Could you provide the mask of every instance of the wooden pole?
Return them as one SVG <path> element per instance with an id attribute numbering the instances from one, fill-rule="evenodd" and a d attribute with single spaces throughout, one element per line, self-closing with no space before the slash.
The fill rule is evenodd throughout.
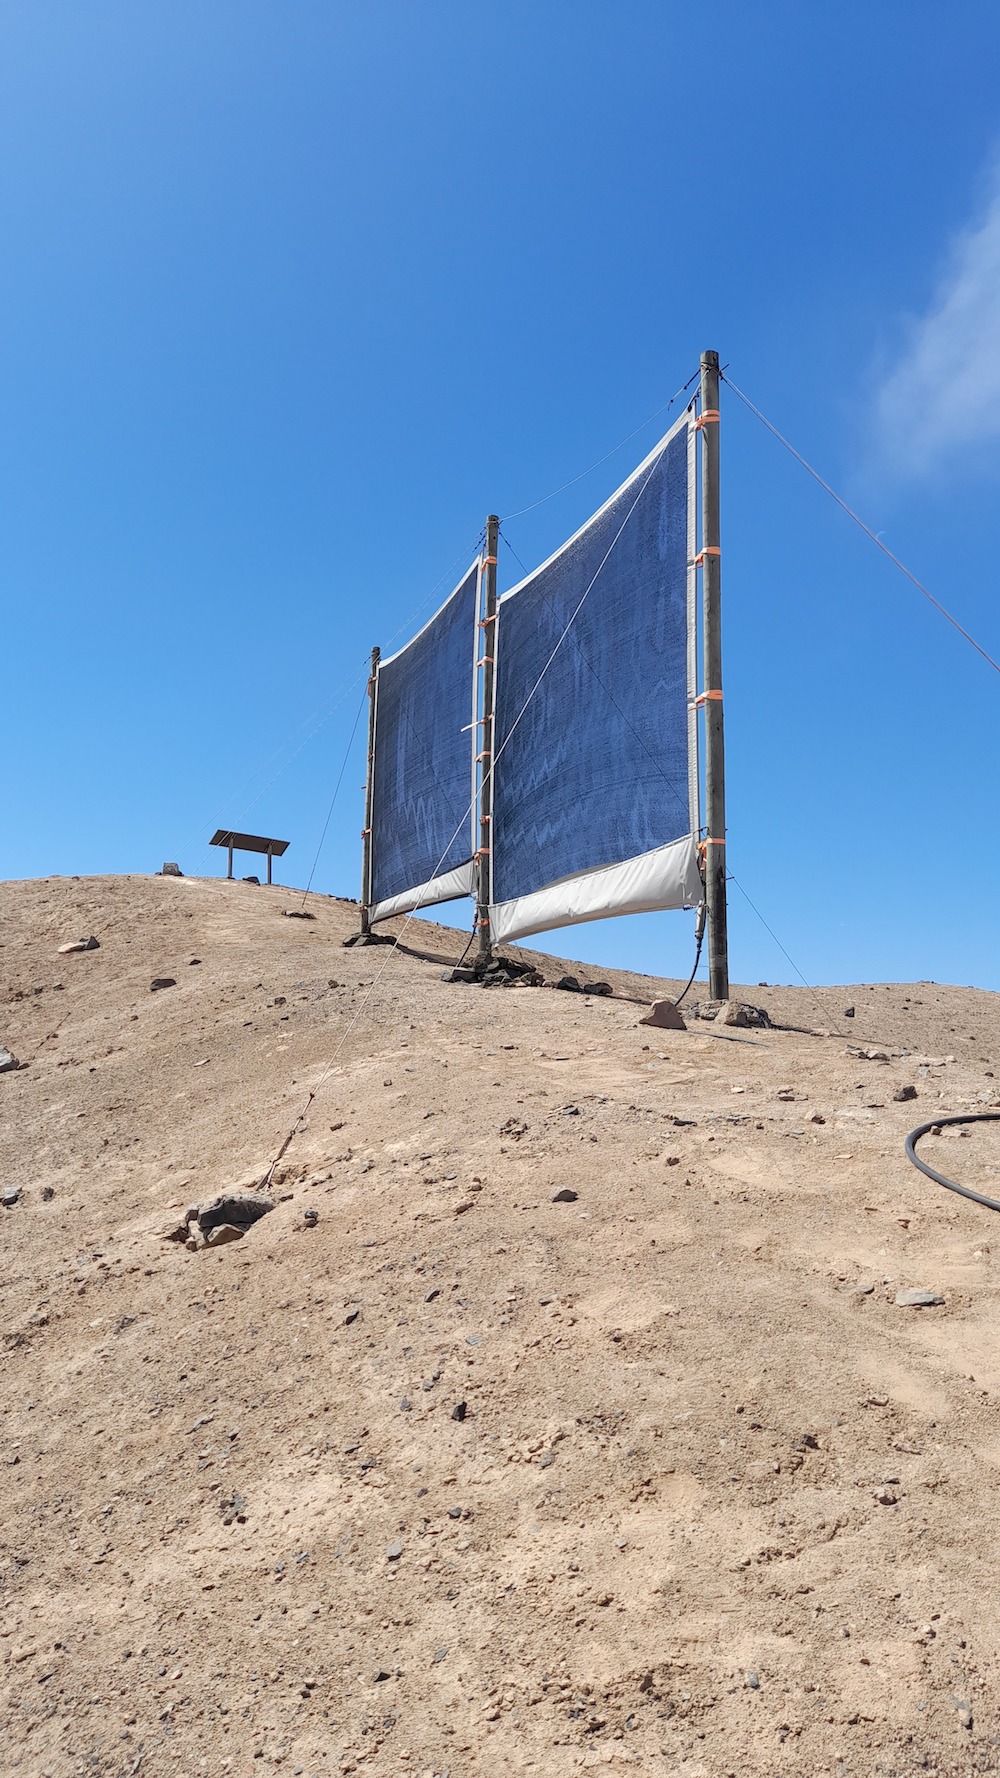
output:
<path id="1" fill-rule="evenodd" d="M 480 834 L 477 861 L 477 894 L 476 921 L 479 957 L 484 960 L 489 957 L 492 948 L 489 920 L 493 792 L 493 761 L 497 588 L 497 557 L 499 519 L 495 514 L 487 518 L 484 566 L 485 582 L 485 604 L 482 635 L 483 676 L 480 793 Z"/>
<path id="2" fill-rule="evenodd" d="M 363 836 L 363 857 L 361 903 L 361 932 L 367 934 L 370 929 L 371 882 L 371 853 L 373 802 L 373 777 L 377 680 L 380 657 L 380 649 L 377 645 L 371 651 L 370 676 L 368 686 L 369 708 L 367 763 L 365 794 L 365 812 Z"/>
<path id="3" fill-rule="evenodd" d="M 705 350 L 701 356 L 702 505 L 703 689 L 705 720 L 705 811 L 706 825 L 705 868 L 710 996 L 717 1001 L 729 998 L 727 920 L 724 734 L 722 691 L 719 406 L 719 353 Z"/>

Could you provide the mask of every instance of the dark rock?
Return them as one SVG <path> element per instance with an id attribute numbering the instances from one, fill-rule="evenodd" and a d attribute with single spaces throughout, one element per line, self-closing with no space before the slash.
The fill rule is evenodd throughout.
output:
<path id="1" fill-rule="evenodd" d="M 164 862 L 161 869 L 161 876 L 182 877 L 184 873 L 176 862 Z"/>
<path id="2" fill-rule="evenodd" d="M 43 1202 L 52 1202 L 55 1196 L 55 1190 L 51 1185 L 47 1185 L 42 1188 L 41 1197 Z"/>
<path id="3" fill-rule="evenodd" d="M 248 875 L 241 880 L 245 883 L 260 886 L 260 880 L 258 876 L 254 875 Z"/>
<path id="4" fill-rule="evenodd" d="M 20 1068 L 20 1064 L 15 1056 L 9 1050 L 0 1045 L 0 1073 L 16 1071 Z"/>
<path id="5" fill-rule="evenodd" d="M 301 909 L 287 909 L 283 910 L 285 917 L 296 919 L 311 921 L 315 921 L 315 915 L 311 912 Z"/>
<path id="6" fill-rule="evenodd" d="M 58 947 L 58 954 L 65 955 L 92 951 L 100 948 L 99 941 L 92 936 L 68 942 Z"/>
<path id="7" fill-rule="evenodd" d="M 581 991 L 578 979 L 569 975 L 565 975 L 556 982 L 555 987 L 559 990 L 577 992 Z"/>
<path id="8" fill-rule="evenodd" d="M 554 1203 L 568 1203 L 577 1201 L 579 1194 L 571 1188 L 561 1188 L 553 1193 L 550 1201 Z"/>
<path id="9" fill-rule="evenodd" d="M 242 1193 L 225 1193 L 206 1203 L 189 1209 L 185 1218 L 186 1222 L 196 1221 L 202 1232 L 207 1235 L 212 1229 L 225 1225 L 235 1226 L 245 1232 L 249 1227 L 274 1208 L 274 1200 L 262 1194 L 246 1192 Z"/>
<path id="10" fill-rule="evenodd" d="M 20 1188 L 8 1188 L 0 1192 L 0 1204 L 8 1208 L 15 1206 L 18 1202 L 20 1197 Z"/>
<path id="11" fill-rule="evenodd" d="M 911 1084 L 900 1086 L 893 1095 L 893 1101 L 903 1103 L 915 1100 L 918 1097 L 916 1088 Z"/>
<path id="12" fill-rule="evenodd" d="M 459 1507 L 454 1507 L 449 1510 L 449 1517 L 453 1520 L 459 1520 L 462 1515 L 462 1509 Z"/>
<path id="13" fill-rule="evenodd" d="M 373 1674 L 373 1682 L 378 1684 L 389 1680 L 391 1676 L 390 1671 L 382 1667 L 378 1667 Z"/>
<path id="14" fill-rule="evenodd" d="M 843 1015 L 844 1017 L 853 1019 L 856 1015 L 854 1006 L 849 1007 L 844 1009 Z"/>
<path id="15" fill-rule="evenodd" d="M 319 1218 L 319 1211 L 313 1208 L 307 1208 L 303 1214 L 304 1223 L 306 1227 L 313 1227 L 317 1226 Z"/>
<path id="16" fill-rule="evenodd" d="M 474 968 L 456 966 L 442 972 L 441 979 L 446 982 L 453 983 L 471 983 L 476 981 L 477 976 Z"/>
<path id="17" fill-rule="evenodd" d="M 348 1311 L 344 1318 L 344 1326 L 352 1325 L 358 1318 L 360 1314 L 360 1308 L 356 1307 Z"/>
<path id="18" fill-rule="evenodd" d="M 173 978 L 154 978 L 150 985 L 150 991 L 154 992 L 172 987 L 176 985 L 176 980 Z"/>
<path id="19" fill-rule="evenodd" d="M 460 1422 L 464 1422 L 467 1416 L 467 1403 L 463 1400 L 456 1404 L 451 1411 L 451 1418 L 455 1421 Z"/>
<path id="20" fill-rule="evenodd" d="M 583 992 L 586 994 L 599 997 L 609 997 L 613 995 L 613 990 L 610 984 L 604 980 L 584 985 Z"/>

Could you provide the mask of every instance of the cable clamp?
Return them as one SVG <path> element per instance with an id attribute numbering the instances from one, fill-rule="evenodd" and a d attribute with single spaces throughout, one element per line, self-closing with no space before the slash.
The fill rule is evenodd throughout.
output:
<path id="1" fill-rule="evenodd" d="M 372 828 L 363 828 L 361 831 L 361 837 L 365 838 L 370 836 L 372 832 Z"/>
<path id="2" fill-rule="evenodd" d="M 486 919 L 478 920 L 474 923 L 476 929 L 489 929 L 490 923 L 489 919 L 487 917 Z"/>
<path id="3" fill-rule="evenodd" d="M 479 847 L 474 854 L 474 858 L 489 856 L 490 848 L 488 847 Z"/>
<path id="4" fill-rule="evenodd" d="M 720 413 L 718 409 L 706 409 L 695 421 L 695 431 L 699 430 L 709 423 L 719 423 L 720 419 Z"/>
<path id="5" fill-rule="evenodd" d="M 497 565 L 498 559 L 496 556 L 484 556 L 482 559 L 482 564 L 484 567 Z"/>
<path id="6" fill-rule="evenodd" d="M 477 668 L 482 667 L 488 664 L 494 664 L 494 657 L 486 656 L 484 655 L 476 664 Z"/>
<path id="7" fill-rule="evenodd" d="M 712 846 L 719 846 L 724 847 L 727 841 L 723 838 L 706 838 L 700 842 L 698 850 Z"/>
<path id="8" fill-rule="evenodd" d="M 701 707 L 708 702 L 713 701 L 723 702 L 723 693 L 721 689 L 714 689 L 712 690 L 707 690 L 695 697 L 693 704 L 695 708 Z"/>
<path id="9" fill-rule="evenodd" d="M 494 612 L 482 620 L 479 621 L 477 627 L 483 629 L 485 629 L 490 624 L 495 623 L 497 614 Z"/>
<path id="10" fill-rule="evenodd" d="M 693 566 L 698 567 L 702 565 L 706 557 L 711 556 L 716 558 L 721 557 L 721 548 L 714 546 L 705 546 L 693 559 Z"/>

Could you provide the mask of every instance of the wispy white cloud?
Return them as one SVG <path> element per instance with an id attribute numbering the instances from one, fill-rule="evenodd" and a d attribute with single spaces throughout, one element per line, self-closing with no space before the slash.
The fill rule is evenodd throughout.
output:
<path id="1" fill-rule="evenodd" d="M 883 381 L 876 404 L 881 451 L 886 465 L 898 475 L 919 478 L 964 447 L 1000 440 L 1000 168 L 992 181 L 992 194 L 980 221 L 964 230 L 954 243 L 946 270 L 927 312 L 908 326 L 901 356 Z"/>

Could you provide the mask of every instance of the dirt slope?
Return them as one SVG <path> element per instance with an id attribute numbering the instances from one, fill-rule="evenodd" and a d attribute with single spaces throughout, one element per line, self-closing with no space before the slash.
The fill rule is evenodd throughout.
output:
<path id="1" fill-rule="evenodd" d="M 904 1161 L 902 1135 L 917 1120 L 995 1102 L 1000 999 L 941 987 L 745 991 L 796 1031 L 659 1033 L 638 1026 L 638 1005 L 664 985 L 613 973 L 613 1000 L 528 988 L 487 993 L 440 980 L 465 939 L 411 923 L 405 941 L 429 955 L 341 948 L 357 917 L 350 904 L 313 899 L 313 922 L 281 918 L 292 893 L 221 882 L 99 878 L 0 887 L 0 1036 L 25 1066 L 0 1077 L 3 1185 L 22 1194 L 1 1216 L 5 1410 L 0 1433 L 0 1772 L 24 1778 L 175 1778 L 179 1774 L 567 1774 L 590 1768 L 695 1775 L 986 1773 L 1000 1768 L 994 1532 L 1000 1446 L 996 1228 L 992 1215 L 934 1188 Z M 277 1174 L 281 1203 L 239 1244 L 195 1255 L 161 1237 L 187 1203 L 259 1176 L 339 1045 L 336 1061 Z M 926 1142 L 946 1170 L 995 1191 L 1000 1145 L 983 1129 Z M 945 1304 L 920 1311 L 895 1305 L 900 1287 L 933 1288 Z M 94 933 L 101 949 L 62 958 L 59 943 Z M 889 1062 L 847 1055 L 847 1043 L 889 1051 Z"/>

